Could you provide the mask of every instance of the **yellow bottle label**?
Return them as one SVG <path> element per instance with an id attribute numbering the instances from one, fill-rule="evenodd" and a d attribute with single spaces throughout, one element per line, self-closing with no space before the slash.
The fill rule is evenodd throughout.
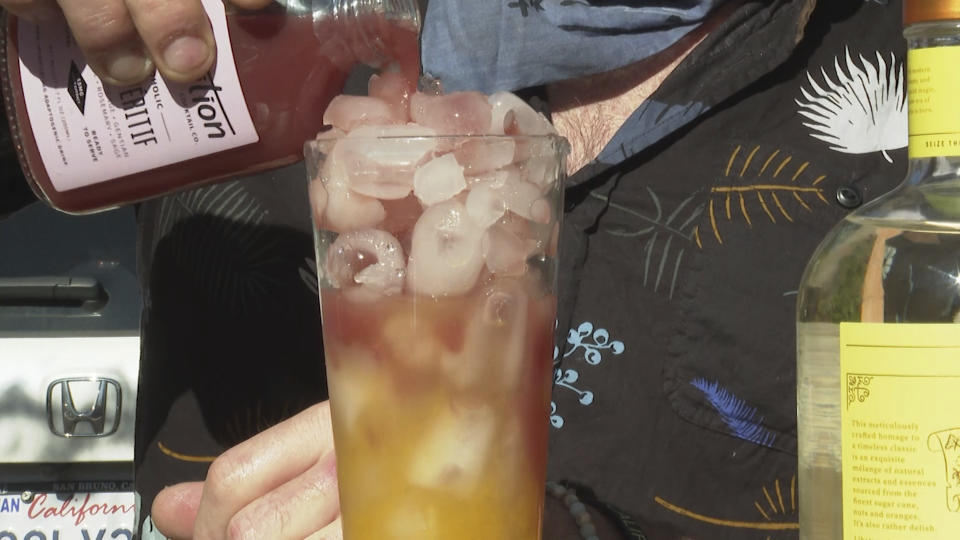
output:
<path id="1" fill-rule="evenodd" d="M 907 59 L 908 75 L 909 146 L 908 150 L 910 157 L 960 156 L 960 68 L 960 46 L 914 49 L 909 50 Z"/>
<path id="2" fill-rule="evenodd" d="M 960 324 L 939 324 L 840 323 L 840 332 L 843 522 L 844 539 L 903 540 L 960 538 Z"/>

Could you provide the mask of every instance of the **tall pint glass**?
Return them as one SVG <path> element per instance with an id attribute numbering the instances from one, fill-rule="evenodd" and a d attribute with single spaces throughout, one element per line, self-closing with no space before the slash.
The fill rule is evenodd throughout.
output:
<path id="1" fill-rule="evenodd" d="M 344 538 L 348 540 L 540 539 L 543 513 L 557 281 L 557 252 L 566 141 L 556 136 L 414 136 L 342 137 L 307 142 L 305 149 L 315 224 L 316 255 Z"/>

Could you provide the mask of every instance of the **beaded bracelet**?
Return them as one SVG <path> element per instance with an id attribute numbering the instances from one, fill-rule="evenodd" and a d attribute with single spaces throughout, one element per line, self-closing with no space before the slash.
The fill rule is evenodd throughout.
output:
<path id="1" fill-rule="evenodd" d="M 546 484 L 547 493 L 563 501 L 578 526 L 581 537 L 585 540 L 599 540 L 596 528 L 592 521 L 592 519 L 584 504 L 579 500 L 575 491 L 556 482 L 548 481 Z"/>

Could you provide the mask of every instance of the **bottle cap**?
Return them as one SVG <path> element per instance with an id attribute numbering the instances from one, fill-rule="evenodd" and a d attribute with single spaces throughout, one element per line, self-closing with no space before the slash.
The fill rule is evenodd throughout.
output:
<path id="1" fill-rule="evenodd" d="M 960 0 L 904 0 L 903 7 L 903 23 L 905 27 L 915 23 L 948 20 L 960 20 Z"/>

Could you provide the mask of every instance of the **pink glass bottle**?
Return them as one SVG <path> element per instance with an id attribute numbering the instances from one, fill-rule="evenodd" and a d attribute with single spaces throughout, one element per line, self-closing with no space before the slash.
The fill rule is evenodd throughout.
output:
<path id="1" fill-rule="evenodd" d="M 25 176 L 37 195 L 56 208 L 73 214 L 97 211 L 204 184 L 291 164 L 302 159 L 302 145 L 321 129 L 323 111 L 333 97 L 341 91 L 351 69 L 358 61 L 377 67 L 393 63 L 414 81 L 419 70 L 419 14 L 416 0 L 281 0 L 260 11 L 240 11 L 213 0 L 203 0 L 218 42 L 217 63 L 205 79 L 186 85 L 168 84 L 158 76 L 139 85 L 121 88 L 104 87 L 85 64 L 65 25 L 61 28 L 38 27 L 10 16 L 5 21 L 5 54 L 0 56 L 6 111 Z"/>

